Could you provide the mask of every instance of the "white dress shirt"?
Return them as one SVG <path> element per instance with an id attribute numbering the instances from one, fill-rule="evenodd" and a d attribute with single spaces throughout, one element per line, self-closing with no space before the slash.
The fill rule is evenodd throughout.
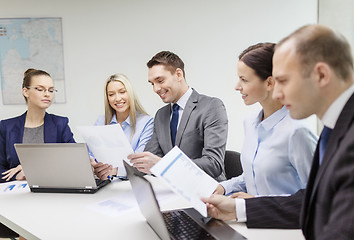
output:
<path id="1" fill-rule="evenodd" d="M 179 115 L 177 128 L 178 130 L 179 124 L 180 123 L 183 113 L 183 112 L 188 101 L 193 92 L 192 88 L 189 87 L 185 94 L 175 103 L 177 103 L 179 107 L 178 112 L 178 117 Z M 171 103 L 171 110 L 173 106 L 173 103 Z M 172 116 L 172 112 L 170 118 L 171 121 Z"/>

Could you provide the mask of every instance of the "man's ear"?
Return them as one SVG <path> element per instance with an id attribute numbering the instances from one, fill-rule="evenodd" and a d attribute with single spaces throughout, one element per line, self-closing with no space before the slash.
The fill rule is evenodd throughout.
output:
<path id="1" fill-rule="evenodd" d="M 184 75 L 182 69 L 178 68 L 176 69 L 176 73 L 178 80 L 182 80 L 184 77 Z"/>
<path id="2" fill-rule="evenodd" d="M 269 91 L 273 90 L 275 85 L 275 81 L 272 76 L 269 76 L 265 81 L 267 91 Z"/>
<path id="3" fill-rule="evenodd" d="M 332 72 L 328 64 L 323 62 L 317 62 L 314 67 L 313 72 L 315 79 L 316 83 L 319 84 L 320 87 L 324 87 L 328 85 L 330 82 Z"/>

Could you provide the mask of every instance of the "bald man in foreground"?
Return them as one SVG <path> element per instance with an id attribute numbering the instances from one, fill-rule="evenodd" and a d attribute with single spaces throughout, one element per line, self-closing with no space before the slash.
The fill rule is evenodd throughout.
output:
<path id="1" fill-rule="evenodd" d="M 347 41 L 343 36 L 327 27 L 319 25 L 309 25 L 301 28 L 279 42 L 276 48 L 273 59 L 273 76 L 276 81 L 273 97 L 280 100 L 289 109 L 291 117 L 298 119 L 303 119 L 315 113 L 324 125 L 315 154 L 307 188 L 299 191 L 295 194 L 287 197 L 264 197 L 245 199 L 234 199 L 220 195 L 213 195 L 209 198 L 203 199 L 207 204 L 209 214 L 213 217 L 225 220 L 236 219 L 247 223 L 247 227 L 264 228 L 301 228 L 306 239 L 354 239 L 354 123 L 354 91 L 353 60 L 350 47 Z"/>

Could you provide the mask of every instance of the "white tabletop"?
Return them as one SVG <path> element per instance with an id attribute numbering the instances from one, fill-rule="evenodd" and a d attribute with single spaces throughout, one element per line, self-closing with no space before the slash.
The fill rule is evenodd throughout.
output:
<path id="1" fill-rule="evenodd" d="M 149 227 L 136 204 L 129 182 L 114 181 L 94 194 L 66 194 L 44 193 L 34 193 L 27 191 L 21 191 L 14 193 L 0 193 L 0 221 L 14 230 L 27 239 L 119 239 L 159 239 L 152 229 Z M 274 239 L 303 240 L 304 238 L 300 230 L 260 229 L 248 229 L 245 224 L 229 220 L 228 224 L 250 240 L 255 239 Z M 159 200 L 161 210 L 189 207 L 189 204 L 175 195 L 171 197 L 171 192 L 155 178 L 149 177 L 153 184 Z"/>

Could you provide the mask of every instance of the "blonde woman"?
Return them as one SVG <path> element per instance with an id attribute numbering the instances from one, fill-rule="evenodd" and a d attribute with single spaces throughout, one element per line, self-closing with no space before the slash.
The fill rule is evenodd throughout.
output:
<path id="1" fill-rule="evenodd" d="M 134 151 L 135 152 L 143 152 L 146 144 L 151 138 L 153 131 L 153 118 L 146 113 L 138 99 L 136 94 L 130 82 L 126 76 L 122 74 L 114 74 L 107 79 L 104 90 L 105 100 L 105 114 L 98 117 L 94 125 L 101 125 L 120 124 L 126 136 L 129 140 Z M 92 161 L 92 163 L 96 176 L 103 180 L 115 175 L 121 177 L 125 177 L 126 175 L 125 169 L 114 168 L 110 165 L 99 162 Z"/>

